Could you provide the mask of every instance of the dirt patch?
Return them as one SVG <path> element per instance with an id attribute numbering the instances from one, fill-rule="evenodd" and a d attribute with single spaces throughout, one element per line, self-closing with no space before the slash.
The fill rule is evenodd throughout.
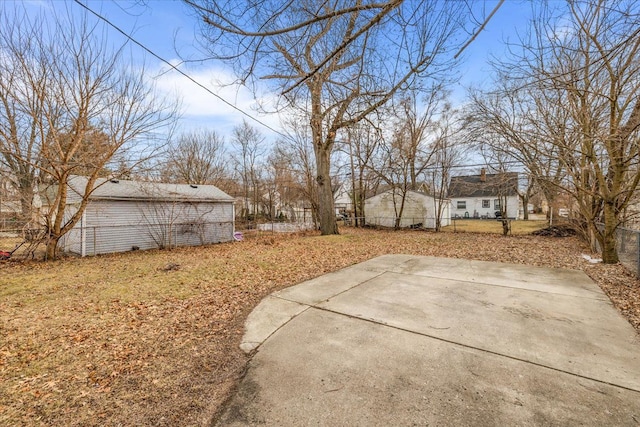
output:
<path id="1" fill-rule="evenodd" d="M 614 303 L 636 328 L 640 328 L 640 282 L 621 267 L 587 263 L 581 256 L 589 250 L 575 237 L 560 239 L 536 236 L 504 237 L 490 234 L 360 230 L 344 228 L 340 236 L 319 236 L 314 233 L 257 236 L 240 242 L 166 251 L 143 251 L 81 259 L 68 259 L 53 263 L 4 263 L 0 265 L 0 425 L 25 426 L 54 425 L 77 426 L 105 426 L 128 425 L 149 426 L 208 425 L 242 374 L 248 358 L 239 350 L 245 318 L 266 294 L 382 254 L 413 254 L 582 269 L 602 286 Z"/>

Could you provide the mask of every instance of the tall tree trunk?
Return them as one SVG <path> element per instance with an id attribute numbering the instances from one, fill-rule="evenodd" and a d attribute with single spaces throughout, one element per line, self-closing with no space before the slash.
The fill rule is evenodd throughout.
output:
<path id="1" fill-rule="evenodd" d="M 365 214 L 366 216 L 365 207 L 365 197 L 366 195 L 364 185 L 361 179 L 359 194 L 358 192 L 358 208 L 359 226 L 364 228 L 365 224 Z"/>
<path id="2" fill-rule="evenodd" d="M 551 183 L 542 179 L 538 179 L 538 183 L 542 192 L 543 196 L 547 203 L 548 209 L 546 213 L 546 219 L 549 220 L 551 219 L 552 206 L 553 206 L 557 197 L 558 191 L 557 187 L 556 187 Z"/>
<path id="3" fill-rule="evenodd" d="M 319 219 L 321 234 L 326 235 L 339 234 L 335 214 L 333 194 L 330 177 L 330 154 L 331 150 L 324 147 L 318 147 L 316 144 L 316 157 L 317 177 L 316 179 L 318 186 Z"/>
<path id="4" fill-rule="evenodd" d="M 508 219 L 503 216 L 502 220 L 501 220 L 503 232 L 503 236 L 507 236 L 509 234 L 510 230 L 510 223 Z"/>
<path id="5" fill-rule="evenodd" d="M 21 211 L 21 220 L 25 222 L 29 222 L 33 217 L 33 186 L 27 186 L 19 188 Z"/>
<path id="6" fill-rule="evenodd" d="M 399 211 L 395 208 L 396 216 L 394 224 L 394 228 L 395 230 L 399 230 L 401 225 L 401 221 L 403 213 L 405 203 L 406 195 L 406 190 L 402 192 L 401 198 L 400 207 Z M 395 191 L 394 193 L 394 206 L 395 204 Z"/>
<path id="7" fill-rule="evenodd" d="M 45 259 L 48 260 L 52 260 L 56 259 L 57 255 L 58 245 L 60 238 L 60 236 L 51 235 L 47 241 Z"/>
<path id="8" fill-rule="evenodd" d="M 248 220 L 249 218 L 250 213 L 249 204 L 249 193 L 248 180 L 245 172 L 243 179 L 244 200 L 243 203 L 243 219 Z"/>
<path id="9" fill-rule="evenodd" d="M 521 194 L 519 196 L 522 202 L 523 206 L 523 220 L 528 220 L 529 218 L 528 206 L 529 198 L 528 194 Z"/>
<path id="10" fill-rule="evenodd" d="M 434 216 L 435 214 L 434 223 L 434 232 L 440 232 L 442 228 L 443 204 L 443 198 L 440 193 L 437 200 L 434 192 Z"/>
<path id="11" fill-rule="evenodd" d="M 601 240 L 603 262 L 607 264 L 614 264 L 619 262 L 616 241 L 616 230 L 618 223 L 615 213 L 615 206 L 613 202 L 605 202 L 603 215 L 604 217 L 604 229 L 602 233 L 602 242 Z"/>

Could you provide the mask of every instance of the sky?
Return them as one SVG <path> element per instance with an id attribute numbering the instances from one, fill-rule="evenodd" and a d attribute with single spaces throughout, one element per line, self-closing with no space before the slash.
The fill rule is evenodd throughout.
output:
<path id="1" fill-rule="evenodd" d="M 222 85 L 234 81 L 233 73 L 222 64 L 209 62 L 182 63 L 180 58 L 201 58 L 206 54 L 198 50 L 196 41 L 197 19 L 186 5 L 179 1 L 81 0 L 87 7 L 101 15 L 157 55 L 180 69 L 209 90 L 237 108 L 233 108 L 177 72 L 139 46 L 131 45 L 131 51 L 137 60 L 144 60 L 149 78 L 165 96 L 179 99 L 183 108 L 178 130 L 190 130 L 200 128 L 213 129 L 227 137 L 231 135 L 232 129 L 246 118 L 269 139 L 275 139 L 279 135 L 271 129 L 280 130 L 279 116 L 260 114 L 252 94 L 248 89 L 236 86 Z M 480 34 L 465 50 L 460 68 L 461 81 L 452 87 L 453 104 L 463 102 L 465 88 L 469 86 L 480 86 L 490 83 L 492 76 L 487 62 L 491 55 L 501 57 L 505 51 L 505 40 L 516 40 L 518 31 L 524 31 L 530 12 L 530 4 L 519 0 L 507 0 Z M 71 1 L 53 0 L 31 0 L 23 2 L 29 10 L 37 11 L 66 6 L 79 13 L 83 10 L 81 6 Z M 111 28 L 108 33 L 115 43 L 123 42 L 126 37 Z M 497 0 L 475 1 L 489 12 L 497 4 Z M 258 119 L 261 123 L 249 119 L 237 110 L 241 110 Z"/>

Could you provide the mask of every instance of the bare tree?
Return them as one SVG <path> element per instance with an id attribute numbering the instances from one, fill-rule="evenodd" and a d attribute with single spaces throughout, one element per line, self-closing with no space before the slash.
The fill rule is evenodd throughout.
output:
<path id="1" fill-rule="evenodd" d="M 15 14 L 10 13 L 6 5 L 0 11 L 0 85 L 0 161 L 7 172 L 6 177 L 19 194 L 22 220 L 29 222 L 32 218 L 32 202 L 37 188 L 39 152 L 42 139 L 40 128 L 40 119 L 46 106 L 46 99 L 39 95 L 47 86 L 52 78 L 51 71 L 47 66 L 46 61 L 38 61 L 31 57 L 42 48 L 39 44 L 39 29 L 44 23 L 39 17 L 29 22 L 24 11 L 16 9 Z"/>
<path id="2" fill-rule="evenodd" d="M 397 107 L 389 109 L 389 114 L 386 118 L 386 123 L 392 123 L 393 128 L 391 132 L 383 132 L 378 151 L 379 155 L 378 166 L 371 169 L 378 174 L 380 179 L 393 189 L 392 198 L 396 215 L 395 228 L 399 228 L 406 197 L 409 191 L 415 191 L 425 184 L 427 167 L 433 166 L 433 159 L 437 144 L 433 139 L 434 117 L 450 107 L 444 101 L 439 88 L 434 87 L 423 101 L 419 103 L 416 93 L 408 93 L 401 101 Z"/>
<path id="3" fill-rule="evenodd" d="M 192 203 L 181 200 L 157 200 L 138 204 L 138 209 L 141 215 L 140 222 L 145 233 L 159 249 L 170 249 L 182 244 L 197 244 L 204 245 L 207 241 L 207 230 L 213 224 L 207 223 L 207 218 L 215 208 L 205 203 Z M 141 190 L 153 197 L 162 193 L 152 185 L 141 186 Z"/>
<path id="4" fill-rule="evenodd" d="M 319 208 L 317 189 L 315 182 L 316 173 L 315 164 L 313 157 L 313 149 L 310 143 L 310 131 L 309 126 L 302 121 L 296 120 L 295 116 L 285 121 L 285 128 L 287 129 L 289 138 L 285 139 L 281 139 L 276 142 L 276 149 L 285 157 L 289 159 L 289 164 L 296 178 L 297 187 L 304 201 L 303 205 L 303 209 L 310 208 L 311 221 L 317 224 Z"/>
<path id="5" fill-rule="evenodd" d="M 227 162 L 223 137 L 211 130 L 197 130 L 181 134 L 175 141 L 170 143 L 165 154 L 167 162 L 164 174 L 170 182 L 219 185 L 222 180 L 227 177 Z"/>
<path id="6" fill-rule="evenodd" d="M 518 172 L 509 172 L 509 157 L 499 150 L 492 150 L 493 145 L 489 145 L 489 150 L 480 150 L 486 163 L 486 169 L 483 168 L 481 173 L 487 177 L 486 170 L 488 170 L 495 173 L 489 175 L 491 188 L 497 199 L 494 199 L 494 206 L 496 218 L 500 220 L 503 230 L 503 235 L 508 235 L 511 230 L 511 226 L 510 219 L 508 215 L 509 201 L 509 196 L 520 196 Z M 518 199 L 516 197 L 516 204 Z"/>
<path id="7" fill-rule="evenodd" d="M 365 208 L 365 201 L 367 197 L 375 193 L 381 180 L 378 172 L 379 168 L 375 165 L 381 140 L 381 135 L 379 127 L 373 124 L 371 120 L 368 119 L 354 125 L 348 129 L 348 138 L 343 150 L 347 154 L 348 158 L 349 177 L 351 182 L 351 195 L 356 226 L 360 225 L 364 226 Z"/>
<path id="8" fill-rule="evenodd" d="M 397 134 L 401 139 L 400 155 L 398 160 L 406 165 L 410 190 L 417 190 L 419 185 L 419 178 L 424 179 L 424 171 L 430 164 L 435 150 L 435 145 L 429 137 L 433 135 L 435 117 L 445 110 L 451 110 L 450 105 L 444 101 L 446 95 L 441 85 L 434 85 L 423 98 L 419 99 L 415 92 L 409 92 L 401 101 L 399 107 L 395 109 L 398 122 Z"/>
<path id="9" fill-rule="evenodd" d="M 290 220 L 296 220 L 296 215 L 295 210 L 299 196 L 300 196 L 299 185 L 295 178 L 296 172 L 293 168 L 291 155 L 280 145 L 276 145 L 270 152 L 267 158 L 265 167 L 266 177 L 264 181 L 264 194 L 263 209 L 268 215 L 271 220 L 283 220 L 285 216 Z"/>
<path id="10" fill-rule="evenodd" d="M 395 214 L 395 221 L 394 228 L 399 229 L 408 191 L 413 190 L 411 179 L 411 166 L 415 164 L 411 155 L 411 145 L 407 139 L 402 129 L 395 129 L 390 136 L 382 137 L 382 142 L 380 148 L 380 153 L 381 157 L 378 163 L 383 166 L 378 170 L 379 177 L 392 191 L 392 202 Z M 423 167 L 427 166 L 426 162 Z"/>
<path id="11" fill-rule="evenodd" d="M 449 185 L 453 168 L 462 162 L 469 148 L 466 142 L 466 134 L 463 130 L 464 123 L 459 116 L 459 112 L 447 105 L 434 124 L 432 132 L 434 139 L 433 143 L 432 165 L 425 172 L 426 180 L 429 187 L 429 191 L 434 200 L 435 224 L 435 232 L 441 231 L 446 206 L 449 205 L 448 196 Z"/>
<path id="12" fill-rule="evenodd" d="M 79 18 L 68 11 L 45 18 L 32 19 L 22 10 L 16 9 L 11 25 L 1 25 L 2 58 L 11 64 L 10 84 L 3 86 L 3 96 L 20 125 L 8 141 L 3 138 L 2 144 L 3 156 L 12 160 L 24 170 L 32 167 L 34 172 L 24 172 L 25 180 L 35 176 L 42 182 L 50 184 L 49 195 L 43 214 L 47 232 L 46 258 L 53 258 L 57 255 L 58 242 L 80 219 L 97 180 L 118 154 L 128 153 L 131 157 L 142 151 L 143 138 L 146 142 L 154 137 L 154 131 L 171 124 L 175 115 L 175 107 L 160 100 L 146 82 L 144 70 L 134 71 L 126 63 L 124 46 L 114 50 L 107 44 L 102 26 L 90 25 L 85 15 Z M 70 195 L 68 182 L 77 172 L 88 176 L 87 184 L 79 194 Z M 134 153 L 133 146 L 136 141 L 139 145 Z M 75 205 L 70 206 L 71 197 Z"/>
<path id="13" fill-rule="evenodd" d="M 470 103 L 466 106 L 467 126 L 470 132 L 470 138 L 478 147 L 491 165 L 494 158 L 497 163 L 509 162 L 523 168 L 523 175 L 526 179 L 518 193 L 525 207 L 524 219 L 528 219 L 527 205 L 536 188 L 542 191 L 550 207 L 553 205 L 565 175 L 563 163 L 558 161 L 559 149 L 555 141 L 562 140 L 567 118 L 566 110 L 559 108 L 553 108 L 553 104 L 544 102 L 545 93 L 540 91 L 534 86 L 518 88 L 508 81 L 508 77 L 499 74 L 497 87 L 489 92 L 470 91 Z"/>
<path id="14" fill-rule="evenodd" d="M 264 143 L 264 138 L 256 128 L 252 126 L 245 120 L 241 124 L 233 128 L 233 132 L 232 145 L 234 146 L 232 155 L 237 171 L 240 175 L 242 181 L 243 195 L 243 211 L 240 215 L 247 220 L 251 214 L 255 219 L 259 212 L 258 208 L 260 204 L 261 191 L 260 186 L 261 165 L 260 161 L 267 151 L 267 149 Z"/>
<path id="15" fill-rule="evenodd" d="M 569 1 L 557 11 L 548 6 L 541 7 L 539 15 L 534 21 L 531 38 L 522 45 L 523 54 L 507 66 L 507 70 L 529 84 L 536 84 L 544 95 L 537 100 L 545 103 L 538 110 L 540 123 L 554 123 L 548 116 L 563 109 L 568 113 L 568 120 L 561 124 L 560 132 L 541 126 L 546 132 L 547 139 L 557 150 L 557 161 L 562 163 L 568 178 L 562 184 L 563 189 L 572 194 L 584 223 L 587 235 L 593 248 L 600 245 L 604 262 L 613 263 L 618 262 L 615 233 L 617 227 L 624 219 L 624 213 L 640 181 L 640 174 L 637 167 L 639 158 L 640 102 L 638 95 L 640 88 L 640 31 L 638 27 L 640 4 L 633 2 L 613 3 L 598 1 Z M 541 111 L 546 106 L 547 114 Z"/>
<path id="16" fill-rule="evenodd" d="M 310 127 L 316 166 L 321 234 L 334 234 L 338 232 L 335 216 L 331 180 L 331 155 L 340 133 L 387 103 L 400 90 L 408 87 L 418 89 L 425 78 L 443 78 L 451 69 L 454 52 L 460 45 L 456 36 L 466 23 L 467 5 L 463 2 L 405 2 L 401 0 L 389 0 L 380 2 L 360 1 L 339 1 L 331 2 L 307 0 L 301 2 L 216 0 L 212 1 L 186 0 L 202 18 L 204 38 L 214 56 L 234 64 L 242 82 L 247 82 L 256 77 L 271 80 L 279 92 L 284 105 L 304 109 Z"/>

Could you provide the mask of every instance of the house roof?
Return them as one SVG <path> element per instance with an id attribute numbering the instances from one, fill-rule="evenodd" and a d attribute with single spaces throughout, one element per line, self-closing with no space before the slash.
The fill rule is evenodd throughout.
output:
<path id="1" fill-rule="evenodd" d="M 489 174 L 485 174 L 485 181 L 481 179 L 482 175 L 457 176 L 451 178 L 449 189 L 449 198 L 481 197 L 513 196 L 518 194 L 518 172 L 504 172 L 506 173 Z"/>
<path id="2" fill-rule="evenodd" d="M 163 201 L 218 201 L 233 202 L 235 199 L 213 185 L 203 185 L 175 184 L 148 182 L 125 180 L 98 178 L 95 184 L 94 189 L 89 198 L 91 200 L 130 200 Z M 70 190 L 79 195 L 83 194 L 88 181 L 88 177 L 80 176 L 74 176 L 69 179 Z"/>
<path id="3" fill-rule="evenodd" d="M 438 197 L 434 196 L 434 195 L 419 191 L 410 190 L 406 190 L 406 194 L 413 194 L 418 196 L 419 197 L 426 197 L 434 199 L 438 199 Z M 367 198 L 366 200 L 370 200 L 384 195 L 389 193 L 393 193 L 395 189 L 391 188 L 384 191 L 380 192 L 373 196 Z M 398 189 L 397 194 L 401 196 L 401 193 Z M 444 199 L 442 200 L 446 200 L 448 199 Z"/>

